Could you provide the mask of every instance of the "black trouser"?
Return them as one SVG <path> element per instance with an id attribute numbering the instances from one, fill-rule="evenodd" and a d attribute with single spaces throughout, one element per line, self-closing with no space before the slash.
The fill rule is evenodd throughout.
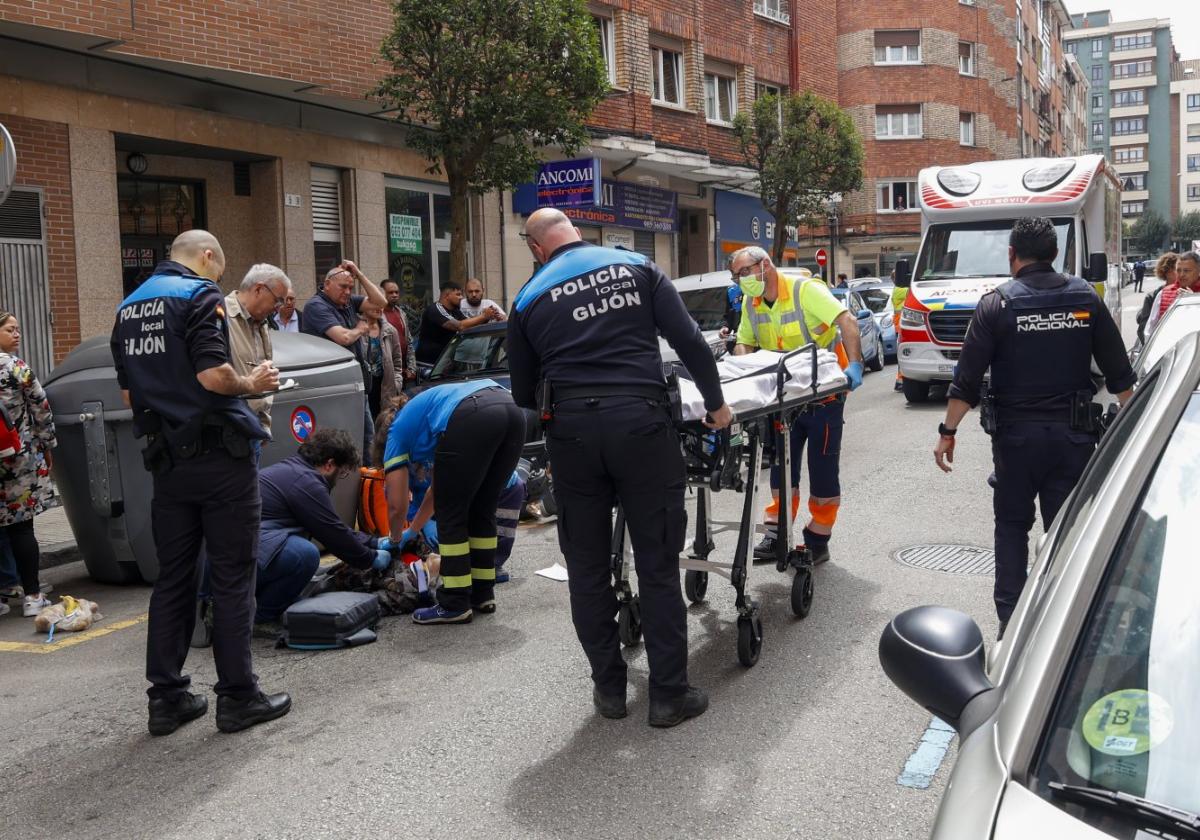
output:
<path id="1" fill-rule="evenodd" d="M 434 502 L 441 558 L 441 584 L 437 597 L 440 605 L 447 610 L 460 611 L 492 598 L 494 594 L 497 539 L 496 511 L 499 499 L 517 464 L 525 439 L 525 417 L 506 390 L 496 387 L 476 392 L 463 400 L 454 411 L 444 432 L 439 439 L 434 458 Z"/>
<path id="2" fill-rule="evenodd" d="M 189 688 L 190 678 L 181 674 L 194 627 L 197 590 L 197 559 L 202 542 L 206 544 L 213 605 L 213 653 L 218 677 L 216 694 L 242 699 L 257 694 L 257 676 L 253 673 L 250 647 L 261 506 L 255 457 L 235 458 L 218 448 L 189 459 L 178 459 L 173 467 L 155 477 L 152 510 L 153 531 L 160 569 L 150 601 L 147 647 L 147 677 L 153 686 L 147 692 L 151 698 L 175 696 Z"/>
<path id="3" fill-rule="evenodd" d="M 34 533 L 34 521 L 32 516 L 27 519 L 4 527 L 8 537 L 22 587 L 25 595 L 34 595 L 40 592 L 39 576 L 40 556 L 39 546 Z"/>
<path id="4" fill-rule="evenodd" d="M 613 503 L 621 501 L 635 558 L 652 699 L 667 699 L 682 694 L 688 686 L 686 614 L 679 581 L 679 560 L 687 524 L 684 506 L 685 468 L 677 435 L 663 404 L 636 397 L 604 397 L 570 400 L 557 404 L 547 437 L 557 503 L 560 547 L 567 561 L 572 615 L 578 637 L 590 663 L 594 682 L 603 695 L 626 695 L 626 664 L 621 653 L 616 618 L 618 603 L 613 588 L 610 561 Z"/>
<path id="5" fill-rule="evenodd" d="M 1096 446 L 1096 435 L 1070 430 L 1066 423 L 1042 421 L 1012 421 L 1001 424 L 992 441 L 996 481 L 994 492 L 995 538 L 996 560 L 994 598 L 999 619 L 1004 622 L 1009 619 L 1024 587 L 1028 562 L 1028 536 L 1035 519 L 1035 497 L 1040 504 L 1044 530 L 1048 529 L 1085 468 Z"/>

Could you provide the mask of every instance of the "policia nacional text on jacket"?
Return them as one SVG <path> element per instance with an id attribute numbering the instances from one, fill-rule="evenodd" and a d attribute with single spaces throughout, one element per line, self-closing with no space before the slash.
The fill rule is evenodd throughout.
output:
<path id="1" fill-rule="evenodd" d="M 685 609 L 680 589 L 678 560 L 685 538 L 685 469 L 678 438 L 668 410 L 658 335 L 662 334 L 678 354 L 703 395 L 714 428 L 731 421 L 711 352 L 669 278 L 641 254 L 589 245 L 561 212 L 544 207 L 529 218 L 525 233 L 531 252 L 543 265 L 515 298 L 507 340 L 513 397 L 520 406 L 548 408 L 547 441 L 555 478 L 560 546 L 568 565 L 572 617 L 595 682 L 594 701 L 602 716 L 625 716 L 626 666 L 620 648 L 609 560 L 613 505 L 619 499 L 626 516 L 636 564 L 649 671 L 650 724 L 668 727 L 705 711 L 708 698 L 688 684 Z"/>
<path id="2" fill-rule="evenodd" d="M 1052 265 L 1059 251 L 1053 224 L 1046 218 L 1019 218 L 1010 237 L 1009 258 L 1013 279 L 984 296 L 972 316 L 949 392 L 948 407 L 935 452 L 935 461 L 944 472 L 951 471 L 956 430 L 969 409 L 979 404 L 984 373 L 991 368 L 990 402 L 994 408 L 994 420 L 985 412 L 985 428 L 990 429 L 996 480 L 994 495 L 996 573 L 994 597 L 1002 634 L 1025 584 L 1029 533 L 1035 518 L 1035 497 L 1040 503 L 1044 528 L 1048 528 L 1085 468 L 1098 440 L 1099 426 L 1091 405 L 1095 390 L 1090 373 L 1093 357 L 1104 375 L 1107 389 L 1124 405 L 1135 381 L 1118 328 L 1103 302 L 1085 280 L 1056 273 Z"/>

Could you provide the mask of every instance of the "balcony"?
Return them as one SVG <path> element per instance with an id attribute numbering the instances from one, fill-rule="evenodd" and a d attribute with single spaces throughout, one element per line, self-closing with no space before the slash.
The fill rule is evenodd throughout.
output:
<path id="1" fill-rule="evenodd" d="M 1118 90 L 1151 87 L 1157 84 L 1157 77 L 1153 74 L 1147 74 L 1145 75 L 1133 76 L 1121 78 L 1114 78 L 1109 81 L 1108 86 L 1109 90 Z M 1095 92 L 1095 85 L 1092 90 Z"/>
<path id="2" fill-rule="evenodd" d="M 1113 164 L 1114 171 L 1119 175 L 1142 172 L 1147 171 L 1148 163 L 1144 160 L 1140 161 L 1127 163 L 1117 163 Z"/>
<path id="3" fill-rule="evenodd" d="M 1135 117 L 1140 116 L 1149 116 L 1150 111 L 1149 104 L 1143 105 L 1114 107 L 1109 110 L 1109 118 Z"/>
<path id="4" fill-rule="evenodd" d="M 1110 51 L 1109 56 L 1110 63 L 1120 63 L 1133 60 L 1154 59 L 1157 55 L 1157 49 L 1153 46 L 1117 51 Z"/>
<path id="5" fill-rule="evenodd" d="M 1121 191 L 1121 201 L 1148 201 L 1150 196 L 1149 190 L 1132 190 L 1130 191 Z"/>
<path id="6" fill-rule="evenodd" d="M 1145 146 L 1149 144 L 1149 135 L 1146 133 L 1137 133 L 1139 134 L 1116 135 L 1111 138 L 1110 143 L 1111 146 L 1141 145 Z"/>

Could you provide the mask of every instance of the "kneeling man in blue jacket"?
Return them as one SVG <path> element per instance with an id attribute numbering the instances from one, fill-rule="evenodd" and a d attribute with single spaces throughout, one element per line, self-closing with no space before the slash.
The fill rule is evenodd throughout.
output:
<path id="1" fill-rule="evenodd" d="M 385 570 L 391 561 L 390 552 L 378 548 L 378 538 L 353 530 L 344 524 L 334 509 L 330 494 L 338 479 L 351 476 L 360 464 L 360 454 L 348 432 L 340 429 L 317 429 L 299 449 L 297 454 L 262 470 L 259 479 L 262 506 L 256 592 L 257 606 L 255 625 L 262 634 L 275 635 L 279 630 L 276 623 L 284 611 L 296 600 L 319 566 L 320 552 L 310 539 L 315 539 L 340 560 L 355 568 Z"/>

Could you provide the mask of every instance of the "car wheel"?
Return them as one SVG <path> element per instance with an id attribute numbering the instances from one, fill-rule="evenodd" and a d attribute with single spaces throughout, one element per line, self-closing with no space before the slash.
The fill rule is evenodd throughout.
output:
<path id="1" fill-rule="evenodd" d="M 926 381 L 921 381 L 905 377 L 903 380 L 902 388 L 906 401 L 913 404 L 923 403 L 927 401 L 929 397 L 930 383 Z"/>
<path id="2" fill-rule="evenodd" d="M 868 362 L 868 366 L 871 371 L 877 372 L 882 370 L 884 366 L 884 352 L 883 343 L 881 338 L 877 333 L 875 343 L 875 353 L 872 359 Z"/>

